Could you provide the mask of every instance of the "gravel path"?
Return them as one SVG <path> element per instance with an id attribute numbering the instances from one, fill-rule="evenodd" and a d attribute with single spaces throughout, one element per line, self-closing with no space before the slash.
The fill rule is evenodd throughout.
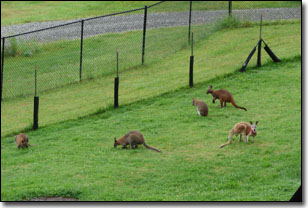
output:
<path id="1" fill-rule="evenodd" d="M 84 38 L 106 33 L 116 33 L 134 30 L 142 30 L 143 26 L 143 14 L 134 14 L 130 15 L 120 15 L 85 21 L 84 26 Z M 262 10 L 263 16 L 263 20 L 292 19 L 297 19 L 301 18 L 301 7 L 296 8 L 272 8 L 243 10 L 233 10 L 232 14 L 240 19 L 251 20 L 260 20 L 260 13 Z M 20 36 L 18 36 L 25 40 L 46 41 L 80 39 L 81 23 L 79 22 L 73 24 L 43 31 Z M 174 13 L 148 13 L 147 22 L 147 29 L 174 26 L 182 26 L 188 24 L 188 12 L 178 12 Z M 16 25 L 4 27 L 1 27 L 1 37 L 6 36 L 23 33 L 68 23 L 76 21 L 77 20 L 69 20 L 65 21 L 57 21 L 33 23 L 29 23 L 21 25 Z M 192 24 L 202 24 L 216 21 L 221 18 L 224 18 L 227 14 L 227 10 L 221 10 L 217 11 L 192 11 Z"/>

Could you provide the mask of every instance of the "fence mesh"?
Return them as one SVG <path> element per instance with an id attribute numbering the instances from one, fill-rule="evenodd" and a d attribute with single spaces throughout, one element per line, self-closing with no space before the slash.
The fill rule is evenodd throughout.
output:
<path id="1" fill-rule="evenodd" d="M 91 20 L 85 22 L 85 34 L 94 34 L 94 35 L 89 36 L 84 40 L 83 61 L 83 79 L 93 78 L 98 76 L 115 75 L 116 73 L 116 50 L 119 54 L 120 72 L 127 69 L 141 64 L 142 39 L 143 15 L 138 10 L 127 14 L 124 14 Z M 96 35 L 92 31 L 100 31 Z"/>
<path id="2" fill-rule="evenodd" d="M 30 95 L 34 94 L 34 67 L 38 66 L 38 88 L 41 92 L 86 79 L 115 74 L 116 51 L 119 51 L 120 72 L 129 68 L 137 66 L 143 63 L 148 64 L 159 60 L 178 51 L 189 44 L 190 37 L 189 28 L 190 1 L 184 1 L 166 2 L 159 2 L 147 9 L 146 28 L 145 38 L 143 32 L 145 17 L 145 9 L 141 8 L 127 13 L 87 20 L 73 23 L 63 26 L 5 39 L 5 56 L 3 92 L 2 97 L 4 99 Z M 210 31 L 214 22 L 226 16 L 228 2 L 222 1 L 212 1 L 208 2 L 192 2 L 191 22 L 195 40 L 203 39 Z M 213 15 L 212 10 L 221 10 Z"/>
<path id="3" fill-rule="evenodd" d="M 116 50 L 119 54 L 119 64 L 120 80 L 128 85 L 134 85 L 138 88 L 143 89 L 142 80 L 135 80 L 133 73 L 129 76 L 122 72 L 129 70 L 141 70 L 138 66 L 151 64 L 174 54 L 184 48 L 189 46 L 192 37 L 190 32 L 194 31 L 194 41 L 202 40 L 217 30 L 218 23 L 228 16 L 229 1 L 166 1 L 147 7 L 146 24 L 145 23 L 145 8 L 125 12 L 76 22 L 54 28 L 17 36 L 5 38 L 5 45 L 1 44 L 1 50 L 4 46 L 3 85 L 1 111 L 1 126 L 7 132 L 11 132 L 28 127 L 32 123 L 34 86 L 34 70 L 37 65 L 38 94 L 40 98 L 40 121 L 45 124 L 74 118 L 92 113 L 103 107 L 110 106 L 113 101 L 113 79 L 116 75 Z M 249 2 L 245 3 L 233 2 L 232 9 L 232 16 L 247 20 L 258 19 L 261 10 L 262 10 L 266 19 L 266 9 L 251 9 L 255 7 L 262 7 L 259 2 Z M 75 83 L 98 77 L 102 77 L 103 82 L 89 85 L 93 89 L 90 96 L 87 90 L 83 90 Z M 69 114 L 72 108 L 79 108 L 75 115 Z M 299 14 L 293 11 L 288 13 L 297 19 Z M 70 86 L 59 90 L 51 90 L 65 85 Z M 141 95 L 133 94 L 134 99 L 138 100 Z M 15 97 L 22 97 L 22 102 L 17 102 Z M 57 95 L 50 98 L 47 91 Z M 191 6 L 191 25 L 189 28 L 190 14 Z M 123 89 L 123 93 L 132 93 Z M 143 70 L 144 76 L 148 75 Z M 273 5 L 279 7 L 279 3 Z M 75 106 L 71 107 L 73 101 Z"/>
<path id="4" fill-rule="evenodd" d="M 194 40 L 196 40 L 197 41 L 206 37 L 212 33 L 216 30 L 218 26 L 218 22 L 221 21 L 228 16 L 228 11 L 229 5 L 228 1 L 196 1 L 198 2 L 193 2 L 192 7 L 192 31 L 194 31 Z"/>
<path id="5" fill-rule="evenodd" d="M 73 83 L 79 80 L 79 62 L 80 40 L 62 40 L 62 37 L 73 39 L 73 35 L 70 38 L 68 34 L 76 35 L 79 27 L 79 38 L 80 36 L 80 23 L 75 23 L 64 28 L 60 27 L 43 31 L 5 39 L 5 57 L 3 72 L 3 77 L 4 81 L 3 86 L 3 98 L 11 98 L 34 94 L 34 69 L 37 65 L 37 84 L 39 93 L 61 86 Z M 55 38 L 60 34 L 59 39 Z M 62 35 L 65 30 L 66 35 Z M 71 33 L 66 32 L 71 30 Z"/>
<path id="6" fill-rule="evenodd" d="M 145 58 L 145 62 L 148 64 L 152 62 L 157 61 L 174 53 L 184 47 L 188 45 L 188 35 L 189 13 L 189 2 L 173 1 L 175 2 L 165 2 L 152 7 L 148 8 L 147 24 L 146 39 Z M 177 9 L 178 7 L 185 8 L 186 11 L 177 12 Z"/>

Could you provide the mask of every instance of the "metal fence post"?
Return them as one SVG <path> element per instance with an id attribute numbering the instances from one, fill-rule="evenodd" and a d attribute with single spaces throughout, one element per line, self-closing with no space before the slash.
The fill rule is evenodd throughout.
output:
<path id="1" fill-rule="evenodd" d="M 36 96 L 34 98 L 34 115 L 33 126 L 33 130 L 34 130 L 38 129 L 39 125 L 38 126 L 38 121 L 39 105 L 39 98 L 40 97 Z"/>
<path id="2" fill-rule="evenodd" d="M 80 69 L 79 76 L 80 80 L 79 81 L 83 80 L 82 79 L 82 64 L 83 48 L 83 41 L 84 25 L 84 20 L 82 20 L 81 23 L 81 40 L 80 55 Z"/>
<path id="3" fill-rule="evenodd" d="M 260 18 L 260 32 L 259 37 L 258 52 L 257 63 L 257 67 L 261 67 L 261 54 L 262 40 L 261 42 L 262 38 L 261 34 L 262 32 L 262 13 L 261 11 Z"/>
<path id="4" fill-rule="evenodd" d="M 232 1 L 229 1 L 229 16 L 232 16 Z"/>
<path id="5" fill-rule="evenodd" d="M 258 52 L 257 63 L 257 67 L 261 67 L 261 52 L 262 42 L 260 38 L 258 45 Z"/>
<path id="6" fill-rule="evenodd" d="M 38 121 L 39 105 L 39 97 L 37 95 L 37 66 L 35 66 L 35 89 L 34 104 L 34 108 L 33 123 L 33 130 L 34 130 L 38 129 L 39 125 L 38 126 Z"/>
<path id="7" fill-rule="evenodd" d="M 118 94 L 119 88 L 119 55 L 118 51 L 116 51 L 116 55 L 117 67 L 117 71 L 116 73 L 117 75 L 114 82 L 114 108 L 118 108 L 119 104 L 118 103 L 118 98 L 119 92 Z"/>
<path id="8" fill-rule="evenodd" d="M 142 66 L 144 63 L 145 47 L 145 40 L 146 32 L 147 16 L 147 6 L 145 6 L 144 9 L 144 21 L 143 34 L 143 38 L 142 53 Z"/>
<path id="9" fill-rule="evenodd" d="M 2 41 L 2 49 L 1 54 L 2 52 L 1 57 L 1 102 L 2 100 L 3 85 L 3 75 L 4 61 L 4 54 L 5 42 L 5 38 L 3 38 Z"/>
<path id="10" fill-rule="evenodd" d="M 192 87 L 193 87 L 193 72 L 194 62 L 193 47 L 193 33 L 192 31 L 192 35 L 191 50 L 190 62 L 189 73 L 189 86 Z"/>
<path id="11" fill-rule="evenodd" d="M 190 43 L 190 39 L 191 29 L 191 19 L 192 5 L 192 1 L 190 1 L 190 5 L 189 16 L 189 21 L 188 36 L 188 43 Z"/>

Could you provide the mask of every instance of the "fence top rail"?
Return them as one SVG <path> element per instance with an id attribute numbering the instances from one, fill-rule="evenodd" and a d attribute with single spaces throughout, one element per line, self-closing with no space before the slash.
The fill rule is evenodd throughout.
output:
<path id="1" fill-rule="evenodd" d="M 160 4 L 165 2 L 166 1 L 161 1 L 156 3 L 155 3 L 149 6 L 146 7 L 149 8 Z"/>
<path id="2" fill-rule="evenodd" d="M 78 23 L 83 21 L 87 21 L 96 19 L 101 18 L 112 16 L 114 16 L 127 13 L 133 12 L 141 10 L 144 10 L 144 7 L 143 7 L 141 8 L 140 8 L 118 12 L 105 15 L 99 16 L 83 19 L 82 19 L 75 21 L 67 23 L 54 26 L 40 29 L 32 31 L 22 33 L 13 35 L 5 36 L 1 37 L 1 39 L 10 38 L 19 36 L 33 33 L 56 28 Z M 158 2 L 147 7 L 152 7 L 164 2 L 165 1 L 161 1 L 159 2 Z"/>

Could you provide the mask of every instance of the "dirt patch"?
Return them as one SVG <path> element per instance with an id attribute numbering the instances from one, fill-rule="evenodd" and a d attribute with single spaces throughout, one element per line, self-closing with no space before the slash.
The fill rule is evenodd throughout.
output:
<path id="1" fill-rule="evenodd" d="M 79 201 L 78 199 L 74 198 L 58 197 L 37 197 L 39 198 L 34 198 L 28 201 Z"/>

